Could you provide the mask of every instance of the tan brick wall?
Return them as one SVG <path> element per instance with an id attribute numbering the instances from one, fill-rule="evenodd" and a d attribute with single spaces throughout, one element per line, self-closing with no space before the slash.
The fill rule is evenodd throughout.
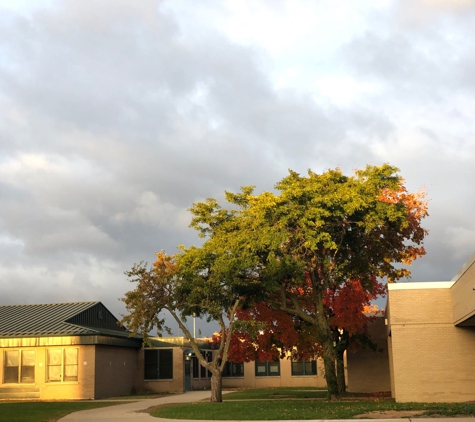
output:
<path id="1" fill-rule="evenodd" d="M 397 402 L 434 402 L 475 400 L 475 369 L 473 365 L 475 361 L 475 330 L 471 328 L 456 328 L 453 323 L 451 288 L 431 288 L 424 289 L 390 290 L 389 295 L 392 360 L 393 394 Z"/>
<path id="2" fill-rule="evenodd" d="M 317 362 L 317 376 L 291 376 L 291 360 L 286 358 L 280 360 L 280 376 L 273 376 L 255 377 L 255 362 L 249 362 L 244 364 L 244 377 L 223 377 L 223 387 L 252 388 L 277 387 L 326 387 L 326 382 L 324 376 L 323 362 L 319 359 Z"/>
<path id="3" fill-rule="evenodd" d="M 52 346 L 50 347 L 14 348 L 9 350 L 35 350 L 36 354 L 35 379 L 35 384 L 4 384 L 3 370 L 4 364 L 4 351 L 9 349 L 0 349 L 0 389 L 4 387 L 20 389 L 29 386 L 39 387 L 40 392 L 40 399 L 48 400 L 51 399 L 81 399 L 94 398 L 94 346 L 65 346 L 64 348 L 78 348 L 78 381 L 64 382 L 48 382 L 46 378 L 46 350 L 52 348 L 58 348 L 58 346 Z"/>
<path id="4" fill-rule="evenodd" d="M 390 290 L 388 297 L 391 315 L 390 316 L 391 325 L 414 324 L 435 324 L 440 323 L 445 324 L 451 322 L 453 313 L 450 289 L 446 288 L 429 288 L 423 289 Z"/>
<path id="5" fill-rule="evenodd" d="M 395 395 L 394 374 L 393 358 L 392 347 L 392 338 L 388 336 L 388 351 L 389 363 L 390 379 L 391 397 L 395 399 Z"/>
<path id="6" fill-rule="evenodd" d="M 374 351 L 368 348 L 360 348 L 355 351 L 350 350 L 347 354 L 347 369 L 348 375 L 347 380 L 349 392 L 367 393 L 372 392 L 391 391 L 391 383 L 389 367 L 389 359 L 387 345 L 387 332 L 384 317 L 378 317 L 377 319 L 369 323 L 368 330 L 368 334 L 372 341 L 376 345 L 378 350 Z"/>
<path id="7" fill-rule="evenodd" d="M 138 350 L 134 348 L 101 345 L 97 345 L 95 352 L 95 398 L 100 398 L 124 395 L 129 395 L 135 392 L 135 383 L 137 368 L 137 358 Z"/>
<path id="8" fill-rule="evenodd" d="M 452 287 L 451 289 L 453 306 L 453 323 L 459 323 L 470 317 L 475 316 L 475 291 L 473 290 L 475 286 L 475 264 L 472 264 L 460 277 Z"/>

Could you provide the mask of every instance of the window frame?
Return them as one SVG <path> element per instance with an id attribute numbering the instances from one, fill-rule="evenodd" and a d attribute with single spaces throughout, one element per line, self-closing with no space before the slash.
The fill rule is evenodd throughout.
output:
<path id="1" fill-rule="evenodd" d="M 206 380 L 206 379 L 210 379 L 212 375 L 212 373 L 198 361 L 200 366 L 199 373 L 199 379 Z M 211 363 L 213 359 L 212 351 L 206 350 L 202 350 L 201 353 L 202 357 L 207 361 L 205 362 Z"/>
<path id="2" fill-rule="evenodd" d="M 233 362 L 227 361 L 223 370 L 222 377 L 225 378 L 240 378 L 244 377 L 244 362 Z"/>
<path id="3" fill-rule="evenodd" d="M 255 363 L 255 376 L 257 377 L 274 376 L 280 376 L 280 360 L 270 361 L 266 360 L 264 361 L 256 360 Z M 274 366 L 277 366 L 277 371 L 273 371 L 270 369 Z M 264 371 L 260 371 L 257 369 L 264 367 Z"/>
<path id="4" fill-rule="evenodd" d="M 4 350 L 3 357 L 3 384 L 29 384 L 34 385 L 36 382 L 36 350 L 26 349 L 13 349 L 9 350 Z M 8 365 L 7 353 L 17 352 L 17 365 Z M 12 371 L 7 371 L 7 368 L 16 368 L 16 381 L 7 381 L 6 376 L 7 372 L 14 372 Z M 28 353 L 32 353 L 34 357 L 33 360 L 33 365 L 24 365 L 24 354 Z M 23 373 L 26 372 L 26 368 L 33 368 L 33 377 L 28 377 Z M 32 379 L 33 380 L 24 381 L 24 379 Z"/>
<path id="5" fill-rule="evenodd" d="M 144 381 L 169 381 L 174 379 L 173 376 L 174 371 L 173 364 L 174 357 L 173 356 L 173 349 L 157 349 L 152 348 L 150 349 L 144 349 L 144 354 L 143 377 Z M 156 377 L 150 377 L 150 374 L 147 370 L 147 365 L 151 366 L 156 366 Z M 153 363 L 147 363 L 147 359 L 146 355 L 152 353 L 156 355 L 155 362 Z M 160 355 L 164 355 L 168 355 L 169 360 L 165 361 L 165 357 Z M 166 375 L 162 377 L 162 372 L 166 372 Z"/>
<path id="6" fill-rule="evenodd" d="M 192 373 L 191 375 L 193 379 L 200 379 L 200 364 L 198 359 L 196 356 L 192 356 L 191 358 L 192 366 Z"/>
<path id="7" fill-rule="evenodd" d="M 49 384 L 78 383 L 79 379 L 79 348 L 50 347 L 46 349 L 45 358 L 45 382 Z M 61 355 L 61 362 L 50 362 L 50 352 L 54 351 L 59 351 Z M 50 374 L 50 368 L 54 367 L 59 368 L 59 379 L 57 379 Z M 70 362 L 68 355 L 70 355 L 70 351 L 75 351 L 75 355 L 74 362 Z M 66 375 L 70 368 L 76 368 L 72 371 L 76 375 Z"/>
<path id="8" fill-rule="evenodd" d="M 294 376 L 317 376 L 318 374 L 317 361 L 316 359 L 299 359 L 297 360 L 292 360 L 291 363 L 291 375 Z M 302 371 L 296 371 L 294 368 L 294 364 L 302 364 Z M 307 365 L 310 364 L 310 370 L 307 370 Z"/>

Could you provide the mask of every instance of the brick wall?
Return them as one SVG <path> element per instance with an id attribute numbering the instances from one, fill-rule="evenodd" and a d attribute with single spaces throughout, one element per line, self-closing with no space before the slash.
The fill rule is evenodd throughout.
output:
<path id="1" fill-rule="evenodd" d="M 471 317 L 474 318 L 475 312 L 475 293 L 474 289 L 475 285 L 475 264 L 471 263 L 460 276 L 457 281 L 452 287 L 451 290 L 453 305 L 453 321 L 455 324 L 462 323 L 467 319 Z M 474 321 L 470 322 L 473 326 Z"/>
<path id="2" fill-rule="evenodd" d="M 412 288 L 389 291 L 389 305 L 391 312 L 390 322 L 391 375 L 393 379 L 393 395 L 398 402 L 434 402 L 475 400 L 475 331 L 473 327 L 459 328 L 454 326 L 451 289 L 442 282 L 439 287 L 423 288 L 424 283 L 413 283 L 413 287 L 421 286 L 421 288 Z"/>
<path id="3" fill-rule="evenodd" d="M 143 348 L 138 351 L 137 358 L 136 382 L 137 392 L 175 392 L 182 393 L 184 390 L 184 362 L 183 349 L 180 347 L 173 347 L 173 379 L 167 380 L 144 380 L 144 350 Z"/>
<path id="4" fill-rule="evenodd" d="M 14 384 L 5 384 L 3 375 L 4 361 L 4 351 L 9 349 L 0 349 L 0 396 L 2 396 L 2 391 L 7 392 L 14 398 L 22 398 L 22 391 L 26 391 L 25 397 L 28 397 L 28 390 L 33 388 L 39 393 L 33 398 L 38 398 L 43 400 L 60 399 L 83 399 L 94 398 L 94 363 L 95 355 L 94 346 L 53 346 L 47 347 L 12 348 L 11 350 L 35 350 L 35 380 L 34 384 L 26 384 L 22 383 Z M 46 353 L 47 349 L 57 349 L 59 348 L 63 349 L 70 348 L 78 349 L 78 380 L 66 382 L 48 382 L 46 372 Z M 14 394 L 17 389 L 18 394 Z"/>
<path id="5" fill-rule="evenodd" d="M 100 398 L 124 395 L 129 395 L 135 392 L 135 381 L 137 369 L 137 349 L 133 348 L 101 345 L 95 346 L 95 398 Z"/>
<path id="6" fill-rule="evenodd" d="M 384 317 L 380 317 L 369 323 L 368 334 L 372 341 L 377 347 L 376 351 L 366 348 L 359 348 L 354 351 L 350 350 L 347 354 L 348 381 L 348 391 L 361 393 L 380 392 L 386 392 L 391 390 L 391 384 L 389 366 L 389 360 L 387 344 L 387 333 Z"/>

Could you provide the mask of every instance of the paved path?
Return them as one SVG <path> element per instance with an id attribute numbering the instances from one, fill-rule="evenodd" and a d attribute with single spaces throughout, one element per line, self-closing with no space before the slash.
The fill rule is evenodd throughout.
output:
<path id="1" fill-rule="evenodd" d="M 194 391 L 181 394 L 173 395 L 152 399 L 146 399 L 134 402 L 106 407 L 74 412 L 59 420 L 61 422 L 73 421 L 78 422 L 90 422 L 94 421 L 109 422 L 117 421 L 138 422 L 152 421 L 156 422 L 165 420 L 153 417 L 146 413 L 140 411 L 158 405 L 172 403 L 182 403 L 199 401 L 210 397 L 210 391 Z"/>
<path id="2" fill-rule="evenodd" d="M 144 399 L 136 402 L 94 409 L 75 412 L 59 420 L 61 422 L 112 422 L 116 421 L 123 422 L 198 422 L 193 420 L 177 420 L 157 418 L 151 416 L 147 413 L 139 411 L 158 405 L 172 403 L 181 403 L 194 402 L 210 398 L 210 391 L 194 391 L 175 395 L 152 399 Z M 357 422 L 475 422 L 475 418 L 467 417 L 461 418 L 421 418 L 373 419 L 358 419 Z M 308 420 L 304 422 L 354 422 L 357 420 Z M 285 421 L 271 421 L 274 422 L 298 422 L 296 421 L 287 420 Z M 246 413 L 246 409 L 243 407 L 243 417 Z M 237 421 L 226 421 L 229 422 L 239 422 Z"/>

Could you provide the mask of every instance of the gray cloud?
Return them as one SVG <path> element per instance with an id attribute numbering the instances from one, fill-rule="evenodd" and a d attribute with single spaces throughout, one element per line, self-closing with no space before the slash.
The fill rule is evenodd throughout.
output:
<path id="1" fill-rule="evenodd" d="M 276 87 L 273 71 L 295 63 L 276 63 L 277 58 L 257 43 L 239 44 L 205 19 L 230 19 L 229 8 L 209 2 L 197 6 L 196 15 L 176 14 L 173 2 L 143 1 L 85 2 L 78 0 L 58 3 L 26 13 L 4 12 L 0 20 L 0 278 L 2 303 L 49 302 L 67 300 L 103 300 L 116 314 L 124 311 L 117 299 L 130 287 L 122 272 L 140 260 L 153 261 L 155 250 L 175 251 L 176 245 L 200 242 L 188 226 L 191 203 L 211 196 L 222 198 L 224 189 L 236 191 L 243 185 L 257 185 L 257 191 L 268 190 L 291 168 L 304 173 L 309 167 L 318 172 L 340 165 L 345 172 L 370 164 L 392 163 L 400 167 L 412 190 L 426 184 L 432 201 L 427 226 L 432 230 L 427 242 L 428 256 L 414 266 L 414 279 L 450 278 L 472 251 L 471 235 L 475 229 L 470 218 L 475 205 L 471 191 L 474 125 L 470 110 L 474 104 L 472 11 L 437 9 L 432 13 L 439 26 L 426 22 L 412 24 L 413 15 L 396 5 L 367 14 L 371 19 L 378 15 L 378 25 L 368 20 L 343 47 L 336 43 L 331 61 L 324 65 L 361 83 L 370 83 L 378 88 L 358 94 L 345 106 L 324 98 L 311 85 Z M 311 51 L 312 39 L 301 51 Z M 286 9 L 281 1 L 278 12 Z"/>

